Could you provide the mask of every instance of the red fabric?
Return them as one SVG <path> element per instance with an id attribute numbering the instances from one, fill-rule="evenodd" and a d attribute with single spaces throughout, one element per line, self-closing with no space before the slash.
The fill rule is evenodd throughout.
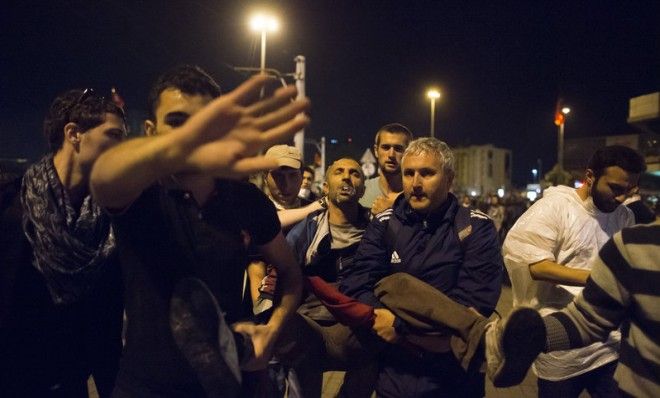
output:
<path id="1" fill-rule="evenodd" d="M 354 327 L 372 327 L 375 316 L 373 307 L 363 303 L 343 294 L 334 286 L 326 282 L 321 278 L 316 276 L 306 277 L 306 285 L 309 290 L 315 294 L 333 316 L 341 323 L 347 326 Z"/>

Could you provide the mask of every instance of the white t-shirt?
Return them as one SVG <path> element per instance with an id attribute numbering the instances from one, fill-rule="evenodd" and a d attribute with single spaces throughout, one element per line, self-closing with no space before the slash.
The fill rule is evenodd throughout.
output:
<path id="1" fill-rule="evenodd" d="M 546 190 L 543 197 L 526 211 L 508 233 L 503 245 L 503 258 L 512 283 L 514 306 L 529 306 L 538 309 L 543 316 L 556 311 L 568 305 L 583 287 L 559 285 L 543 281 L 532 281 L 528 265 L 543 260 L 549 260 L 572 268 L 591 269 L 591 259 L 611 236 L 623 228 L 633 225 L 634 219 L 631 211 L 624 206 L 620 206 L 610 213 L 603 213 L 596 208 L 591 198 L 582 201 L 575 189 L 565 186 L 556 186 Z M 618 344 L 620 340 L 620 332 L 612 333 L 607 341 L 572 350 L 556 351 L 539 355 L 533 366 L 535 373 L 542 379 L 556 381 L 574 377 L 601 366 L 618 358 Z"/>

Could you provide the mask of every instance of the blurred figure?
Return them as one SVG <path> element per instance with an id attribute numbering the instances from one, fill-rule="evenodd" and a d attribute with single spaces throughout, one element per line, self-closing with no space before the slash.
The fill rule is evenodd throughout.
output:
<path id="1" fill-rule="evenodd" d="M 503 205 L 499 201 L 499 197 L 496 195 L 489 195 L 489 203 L 487 211 L 487 215 L 492 219 L 498 232 L 500 231 L 505 217 L 505 209 Z"/>
<path id="2" fill-rule="evenodd" d="M 317 195 L 313 191 L 312 189 L 315 177 L 315 173 L 313 169 L 309 166 L 304 166 L 302 173 L 302 182 L 298 197 L 311 202 L 317 199 Z"/>

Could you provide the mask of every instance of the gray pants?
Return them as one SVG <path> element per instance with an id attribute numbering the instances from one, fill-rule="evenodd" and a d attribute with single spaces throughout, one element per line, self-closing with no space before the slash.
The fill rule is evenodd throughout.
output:
<path id="1" fill-rule="evenodd" d="M 305 397 L 321 397 L 323 371 L 338 370 L 346 371 L 341 392 L 349 397 L 370 397 L 373 391 L 378 374 L 378 364 L 372 354 L 373 350 L 365 348 L 355 333 L 361 333 L 338 323 L 328 324 L 319 323 L 301 314 L 296 314 L 286 323 L 275 348 L 275 354 L 282 363 L 294 370 L 298 380 L 299 395 Z"/>
<path id="2" fill-rule="evenodd" d="M 471 309 L 454 301 L 432 286 L 406 273 L 396 273 L 380 280 L 375 287 L 375 293 L 378 298 L 386 307 L 410 326 L 412 332 L 407 341 L 418 342 L 422 349 L 427 342 L 436 346 L 431 339 L 424 339 L 423 336 L 436 336 L 440 341 L 447 340 L 448 346 L 463 368 L 467 369 L 479 346 L 488 320 Z"/>

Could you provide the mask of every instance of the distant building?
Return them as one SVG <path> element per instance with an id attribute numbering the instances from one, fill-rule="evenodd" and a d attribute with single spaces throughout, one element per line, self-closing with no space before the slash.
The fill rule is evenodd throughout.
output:
<path id="1" fill-rule="evenodd" d="M 512 168 L 511 151 L 507 149 L 499 148 L 489 145 L 483 145 L 454 148 L 456 174 L 454 182 L 454 189 L 456 192 L 465 193 L 475 196 L 491 193 L 497 193 L 498 189 L 502 189 L 509 190 L 511 186 L 511 172 Z"/>

